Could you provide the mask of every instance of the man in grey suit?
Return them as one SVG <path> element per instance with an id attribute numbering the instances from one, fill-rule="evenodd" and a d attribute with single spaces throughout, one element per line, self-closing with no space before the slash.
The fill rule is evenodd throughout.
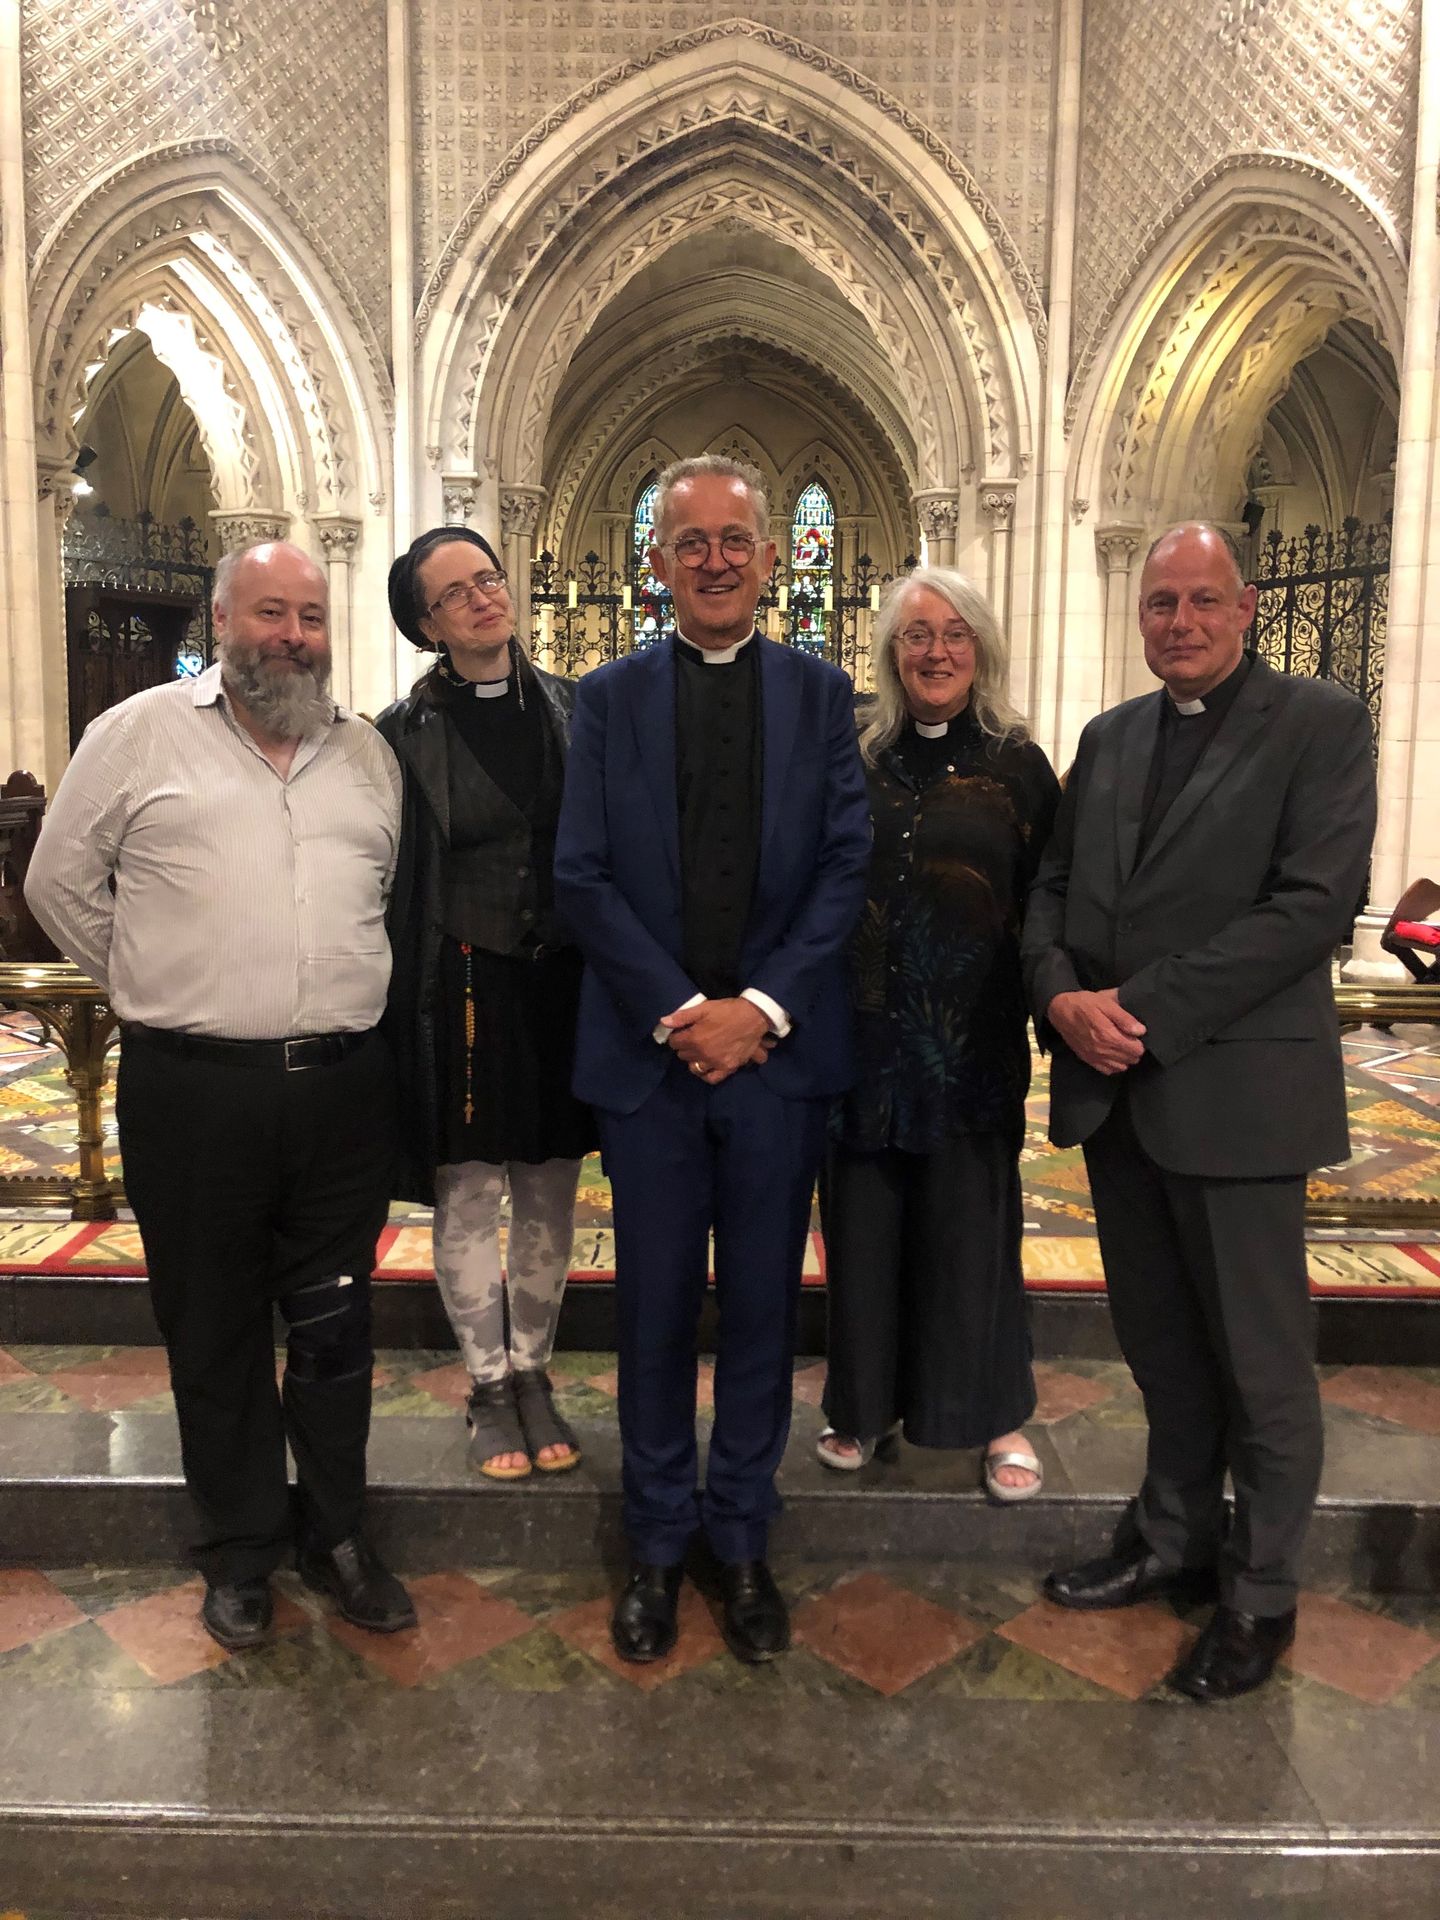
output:
<path id="1" fill-rule="evenodd" d="M 1062 1147 L 1083 1141 L 1116 1335 L 1144 1398 L 1150 1428 L 1145 1480 L 1106 1557 L 1051 1575 L 1044 1591 L 1054 1603 L 1084 1609 L 1126 1605 L 1157 1595 L 1219 1599 L 1218 1609 L 1171 1682 L 1198 1701 L 1232 1698 L 1263 1683 L 1294 1634 L 1298 1560 L 1318 1485 L 1323 1443 L 1303 1240 L 1305 1173 L 1348 1155 L 1343 1073 L 1329 964 L 1361 897 L 1376 813 L 1370 722 L 1362 703 L 1331 684 L 1281 675 L 1242 650 L 1257 598 L 1228 533 L 1198 522 L 1173 528 L 1152 546 L 1141 577 L 1140 622 L 1147 663 L 1164 687 L 1104 713 L 1086 727 L 1029 904 L 1023 951 L 1032 1005 L 1052 1058 L 1051 1140 Z M 1227 1535 L 1223 1489 L 1228 1469 L 1236 1498 Z"/>

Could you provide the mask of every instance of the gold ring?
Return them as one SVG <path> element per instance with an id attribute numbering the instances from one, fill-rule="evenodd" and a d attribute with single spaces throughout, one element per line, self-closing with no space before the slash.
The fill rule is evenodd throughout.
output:
<path id="1" fill-rule="evenodd" d="M 702 1063 L 696 1061 L 691 1063 L 691 1071 L 698 1075 L 703 1074 L 704 1070 Z"/>

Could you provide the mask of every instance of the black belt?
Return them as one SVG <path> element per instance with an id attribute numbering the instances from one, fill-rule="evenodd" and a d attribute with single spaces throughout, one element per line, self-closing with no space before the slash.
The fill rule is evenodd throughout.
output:
<path id="1" fill-rule="evenodd" d="M 293 1071 L 334 1064 L 371 1039 L 374 1030 L 303 1036 L 288 1039 L 256 1040 L 228 1039 L 154 1028 L 138 1023 L 123 1023 L 122 1037 L 175 1055 L 252 1068 Z"/>

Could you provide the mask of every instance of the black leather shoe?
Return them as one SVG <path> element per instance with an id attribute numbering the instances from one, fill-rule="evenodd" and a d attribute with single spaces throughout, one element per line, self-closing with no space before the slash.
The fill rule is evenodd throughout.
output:
<path id="1" fill-rule="evenodd" d="M 634 1664 L 650 1664 L 663 1658 L 674 1648 L 678 1636 L 677 1607 L 683 1572 L 682 1564 L 664 1565 L 636 1562 L 632 1566 L 627 1585 L 616 1603 L 611 1622 L 612 1643 L 620 1657 Z"/>
<path id="2" fill-rule="evenodd" d="M 791 1641 L 787 1606 L 764 1560 L 720 1564 L 719 1583 L 722 1605 L 722 1631 L 728 1648 L 740 1659 L 752 1664 L 767 1662 L 787 1650 Z"/>
<path id="3" fill-rule="evenodd" d="M 306 1586 L 333 1599 L 342 1617 L 354 1625 L 380 1634 L 412 1628 L 418 1623 L 414 1607 L 402 1583 L 385 1569 L 372 1548 L 357 1535 L 330 1549 L 306 1548 L 298 1555 L 297 1568 Z"/>
<path id="4" fill-rule="evenodd" d="M 1169 1685 L 1201 1703 L 1231 1700 L 1252 1691 L 1269 1679 L 1281 1654 L 1294 1641 L 1296 1610 L 1273 1616 L 1258 1616 L 1220 1605 L 1184 1660 L 1170 1677 Z"/>
<path id="5" fill-rule="evenodd" d="M 1076 1610 L 1095 1610 L 1124 1607 L 1158 1596 L 1195 1602 L 1215 1599 L 1217 1589 L 1215 1570 L 1207 1567 L 1175 1568 L 1167 1565 L 1141 1540 L 1135 1546 L 1049 1575 L 1043 1585 L 1044 1596 L 1056 1604 Z"/>
<path id="6" fill-rule="evenodd" d="M 273 1599 L 267 1578 L 263 1576 L 236 1582 L 208 1584 L 201 1610 L 202 1624 L 213 1639 L 229 1651 L 247 1650 L 264 1643 L 269 1634 L 273 1617 Z"/>

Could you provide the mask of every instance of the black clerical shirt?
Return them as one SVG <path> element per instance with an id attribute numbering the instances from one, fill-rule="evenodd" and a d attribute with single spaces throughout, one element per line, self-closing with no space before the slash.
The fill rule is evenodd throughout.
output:
<path id="1" fill-rule="evenodd" d="M 677 663 L 677 795 L 679 811 L 682 893 L 683 962 L 687 973 L 706 997 L 732 997 L 739 989 L 740 954 L 758 867 L 761 809 L 762 750 L 759 651 L 752 639 L 730 663 L 707 660 L 700 650 L 677 638 L 674 644 Z"/>
<path id="2" fill-rule="evenodd" d="M 1221 725 L 1250 670 L 1252 657 L 1245 652 L 1229 676 L 1202 698 L 1200 712 L 1182 713 L 1168 693 L 1164 696 L 1159 731 L 1146 782 L 1136 860 L 1142 859 L 1175 799 L 1196 770 L 1203 755 Z"/>

